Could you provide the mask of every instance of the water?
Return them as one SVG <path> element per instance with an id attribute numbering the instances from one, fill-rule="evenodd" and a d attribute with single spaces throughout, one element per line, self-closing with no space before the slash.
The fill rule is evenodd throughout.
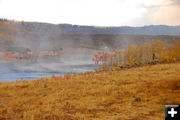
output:
<path id="1" fill-rule="evenodd" d="M 76 58 L 65 60 L 62 59 L 57 61 L 41 61 L 34 63 L 8 63 L 0 64 L 0 82 L 12 81 L 27 80 L 37 79 L 46 77 L 57 76 L 63 76 L 67 74 L 80 73 L 88 72 L 90 71 L 94 71 L 94 69 L 100 67 L 94 64 L 90 59 L 86 57 L 82 59 Z"/>
<path id="2" fill-rule="evenodd" d="M 38 72 L 16 72 L 10 71 L 12 72 L 0 72 L 0 82 L 12 81 L 27 80 L 37 79 L 47 77 L 51 77 L 52 75 L 57 76 L 62 76 L 65 74 L 57 73 L 52 73 Z"/>

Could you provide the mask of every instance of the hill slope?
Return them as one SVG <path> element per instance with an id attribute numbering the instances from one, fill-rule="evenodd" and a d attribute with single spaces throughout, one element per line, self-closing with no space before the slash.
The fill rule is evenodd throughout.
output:
<path id="1" fill-rule="evenodd" d="M 129 70 L 114 71 L 95 73 L 88 73 L 79 75 L 60 77 L 54 77 L 31 81 L 27 81 L 6 83 L 0 83 L 0 119 L 19 119 L 17 120 L 26 119 L 49 119 L 53 120 L 57 119 L 66 120 L 94 119 L 103 120 L 115 120 L 119 119 L 126 120 L 157 120 L 164 119 L 164 105 L 171 104 L 180 104 L 180 63 L 174 63 L 172 64 L 163 64 L 127 69 Z"/>
<path id="2" fill-rule="evenodd" d="M 28 31 L 42 32 L 44 31 L 55 32 L 63 34 L 122 34 L 141 35 L 178 35 L 179 37 L 180 33 L 180 26 L 175 26 L 157 25 L 153 25 L 138 27 L 123 26 L 117 27 L 107 27 L 89 26 L 78 25 L 66 24 L 53 24 L 47 23 L 29 22 L 20 22 L 4 21 L 7 23 L 11 26 L 18 28 L 22 28 L 27 30 Z"/>
<path id="3" fill-rule="evenodd" d="M 17 22 L 8 21 L 0 23 L 0 50 L 4 50 L 11 46 L 21 46 L 29 48 L 37 52 L 39 48 L 47 47 L 52 46 L 59 46 L 64 48 L 68 46 L 69 47 L 80 47 L 82 46 L 86 47 L 93 48 L 105 47 L 105 46 L 113 48 L 118 47 L 123 47 L 125 48 L 127 44 L 132 43 L 138 43 L 151 42 L 155 40 L 161 40 L 169 42 L 173 42 L 179 40 L 180 40 L 180 26 L 155 26 L 133 27 L 104 27 L 86 26 L 82 26 L 66 24 L 60 24 L 58 25 L 45 23 L 29 22 Z"/>

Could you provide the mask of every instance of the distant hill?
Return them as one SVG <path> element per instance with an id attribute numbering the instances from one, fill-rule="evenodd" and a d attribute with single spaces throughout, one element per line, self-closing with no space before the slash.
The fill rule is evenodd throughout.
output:
<path id="1" fill-rule="evenodd" d="M 156 40 L 162 40 L 170 42 L 180 40 L 180 26 L 167 26 L 163 25 L 138 27 L 126 27 L 128 26 L 120 27 L 103 27 L 89 26 L 85 26 L 66 24 L 61 24 L 55 25 L 57 24 L 42 23 L 34 22 L 14 21 L 4 20 L 0 19 L 0 49 L 5 49 L 9 46 L 20 46 L 39 49 L 41 47 L 45 47 L 50 46 L 57 45 L 61 47 L 65 47 L 66 45 L 71 46 L 85 46 L 89 47 L 102 46 L 114 47 L 115 46 L 119 47 L 120 45 L 123 46 L 130 43 L 141 43 L 145 41 L 150 42 Z"/>
<path id="2" fill-rule="evenodd" d="M 173 26 L 157 25 L 153 25 L 141 27 L 130 27 L 126 26 L 122 27 L 101 27 L 87 26 L 69 25 L 63 25 L 62 24 L 58 25 L 60 29 L 61 29 L 63 33 L 76 34 L 123 34 L 140 35 L 180 35 L 180 26 Z"/>
<path id="3" fill-rule="evenodd" d="M 7 23 L 11 26 L 13 26 L 17 28 L 20 28 L 25 29 L 29 31 L 39 31 L 39 32 L 44 30 L 45 31 L 51 31 L 64 34 L 122 34 L 141 35 L 176 35 L 180 36 L 180 26 L 175 26 L 157 25 L 152 25 L 140 27 L 131 27 L 127 26 L 115 27 L 106 27 L 88 26 L 77 25 L 65 24 L 51 24 L 47 23 L 29 22 L 20 21 L 18 22 L 14 21 L 10 21 L 6 19 L 0 19 L 0 21 Z M 1 28 L 1 24 L 0 26 Z"/>

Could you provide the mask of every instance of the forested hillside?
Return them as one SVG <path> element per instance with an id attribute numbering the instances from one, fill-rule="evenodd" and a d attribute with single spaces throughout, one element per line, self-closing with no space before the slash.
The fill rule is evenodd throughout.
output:
<path id="1" fill-rule="evenodd" d="M 83 26 L 67 24 L 61 24 L 57 25 L 57 24 L 42 23 L 32 22 L 16 21 L 12 21 L 1 19 L 0 22 L 0 46 L 1 50 L 3 50 L 10 46 L 22 46 L 30 48 L 34 48 L 43 47 L 57 45 L 63 47 L 67 46 L 80 47 L 98 48 L 104 46 L 116 48 L 114 47 L 126 47 L 130 43 L 136 44 L 144 42 L 151 42 L 157 40 L 161 40 L 169 42 L 173 42 L 179 40 L 180 40 L 180 26 L 155 26 L 133 27 L 103 27 L 87 26 Z"/>

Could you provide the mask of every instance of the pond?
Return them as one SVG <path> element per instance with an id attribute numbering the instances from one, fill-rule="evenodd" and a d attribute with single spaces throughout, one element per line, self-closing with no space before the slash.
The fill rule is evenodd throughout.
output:
<path id="1" fill-rule="evenodd" d="M 81 59 L 67 59 L 69 60 L 51 61 L 40 61 L 32 63 L 8 63 L 0 64 L 0 82 L 12 81 L 27 80 L 37 79 L 46 77 L 57 76 L 63 76 L 67 74 L 80 73 L 88 72 L 90 71 L 94 71 L 94 69 L 99 67 L 99 65 L 96 65 L 92 62 L 94 61 L 89 61 Z"/>

